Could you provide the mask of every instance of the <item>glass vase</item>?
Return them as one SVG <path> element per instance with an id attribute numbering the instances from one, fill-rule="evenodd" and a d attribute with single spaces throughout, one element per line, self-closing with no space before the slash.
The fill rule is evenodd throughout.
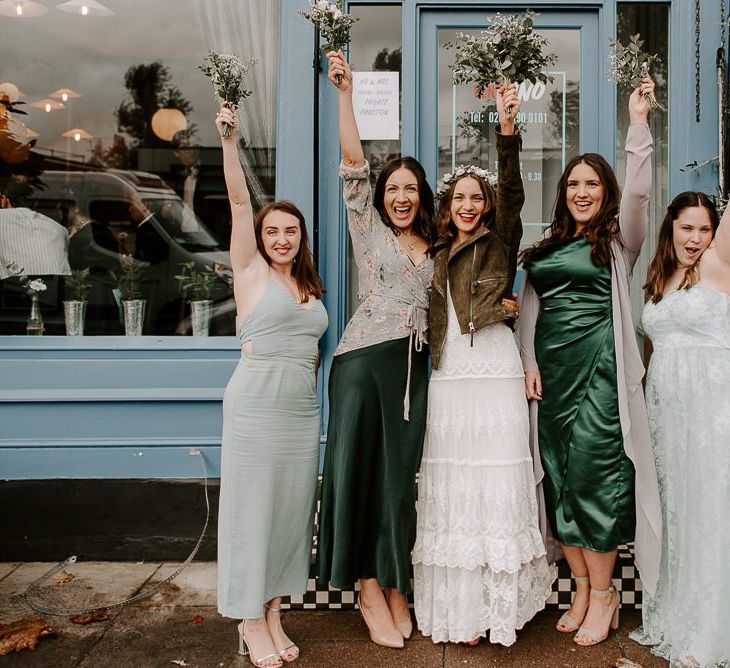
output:
<path id="1" fill-rule="evenodd" d="M 40 308 L 38 293 L 29 295 L 31 296 L 31 310 L 26 325 L 26 331 L 28 335 L 35 335 L 39 336 L 44 334 L 44 325 Z"/>
<path id="2" fill-rule="evenodd" d="M 191 301 L 191 310 L 192 330 L 193 336 L 208 336 L 212 311 L 212 300 Z"/>
<path id="3" fill-rule="evenodd" d="M 63 301 L 66 332 L 67 336 L 80 336 L 84 334 L 85 314 L 87 302 L 78 300 Z"/>
<path id="4" fill-rule="evenodd" d="M 146 300 L 137 299 L 133 300 L 122 300 L 125 335 L 130 336 L 141 336 L 143 327 L 145 311 Z"/>

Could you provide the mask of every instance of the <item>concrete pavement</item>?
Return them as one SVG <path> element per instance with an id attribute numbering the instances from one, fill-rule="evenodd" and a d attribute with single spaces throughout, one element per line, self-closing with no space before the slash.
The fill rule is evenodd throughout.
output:
<path id="1" fill-rule="evenodd" d="M 237 656 L 236 621 L 219 617 L 215 603 L 216 570 L 213 562 L 192 563 L 171 583 L 146 600 L 110 612 L 108 621 L 81 626 L 61 617 L 42 616 L 29 609 L 22 595 L 28 585 L 46 572 L 52 563 L 0 564 L 0 625 L 26 618 L 42 617 L 57 631 L 53 636 L 41 640 L 35 652 L 27 651 L 0 657 L 0 668 L 22 666 L 53 667 L 78 666 L 82 668 L 184 666 L 211 668 L 250 666 L 247 658 Z M 458 666 L 596 668 L 619 665 L 622 658 L 648 668 L 668 666 L 628 638 L 628 633 L 640 623 L 640 612 L 625 609 L 619 630 L 609 640 L 593 648 L 578 648 L 569 636 L 553 630 L 558 613 L 553 610 L 540 613 L 518 636 L 518 642 L 509 648 L 481 643 L 477 648 L 433 643 L 416 632 L 403 650 L 385 649 L 372 644 L 358 613 L 350 610 L 294 610 L 285 613 L 284 622 L 289 635 L 300 645 L 301 655 L 295 667 L 345 666 L 362 667 L 454 668 Z M 164 579 L 179 564 L 159 563 L 81 562 L 65 570 L 74 577 L 65 582 L 50 582 L 39 595 L 47 606 L 78 608 L 112 603 Z"/>

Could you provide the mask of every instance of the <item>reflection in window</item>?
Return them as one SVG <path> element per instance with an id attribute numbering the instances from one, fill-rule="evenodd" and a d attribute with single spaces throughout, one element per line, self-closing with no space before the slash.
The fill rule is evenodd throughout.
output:
<path id="1" fill-rule="evenodd" d="M 96 16 L 50 11 L 41 16 L 22 18 L 0 17 L 3 34 L 3 70 L 0 90 L 0 335 L 25 333 L 30 301 L 17 277 L 10 276 L 4 265 L 15 262 L 30 276 L 43 278 L 49 288 L 39 295 L 46 334 L 65 334 L 62 300 L 70 298 L 65 276 L 75 269 L 88 268 L 91 286 L 86 313 L 85 334 L 122 334 L 119 290 L 112 276 L 124 254 L 132 256 L 142 270 L 141 291 L 147 303 L 144 334 L 188 334 L 191 330 L 189 307 L 183 299 L 178 278 L 182 263 L 191 263 L 200 270 L 215 265 L 224 279 L 229 265 L 230 212 L 223 179 L 219 139 L 212 121 L 215 109 L 210 82 L 197 68 L 208 48 L 220 48 L 212 27 L 219 13 L 234 12 L 226 22 L 231 33 L 256 32 L 244 48 L 253 49 L 267 42 L 265 70 L 257 73 L 242 121 L 242 153 L 256 208 L 274 199 L 274 157 L 276 70 L 278 3 L 269 1 L 199 3 L 194 0 L 129 0 L 112 5 L 110 15 Z M 228 281 L 221 280 L 214 286 L 211 334 L 234 334 L 235 309 Z M 229 47 L 243 57 L 250 55 L 231 42 Z"/>

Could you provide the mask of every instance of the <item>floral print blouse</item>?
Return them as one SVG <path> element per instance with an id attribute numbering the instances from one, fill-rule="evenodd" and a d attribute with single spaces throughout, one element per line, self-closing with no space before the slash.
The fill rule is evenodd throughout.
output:
<path id="1" fill-rule="evenodd" d="M 348 166 L 342 161 L 339 174 L 344 178 L 344 200 L 348 215 L 348 224 L 355 259 L 359 272 L 358 298 L 359 306 L 349 322 L 334 355 L 396 339 L 410 337 L 418 350 L 426 338 L 428 298 L 427 291 L 433 276 L 433 261 L 429 256 L 416 266 L 402 249 L 391 229 L 384 224 L 372 202 L 368 163 L 356 168 Z"/>

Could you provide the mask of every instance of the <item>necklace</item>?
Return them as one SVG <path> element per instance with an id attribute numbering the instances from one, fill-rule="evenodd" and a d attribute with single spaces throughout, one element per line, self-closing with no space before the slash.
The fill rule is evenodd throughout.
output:
<path id="1" fill-rule="evenodd" d="M 402 245 L 411 253 L 415 251 L 416 247 L 416 240 L 419 236 L 416 234 L 411 232 L 409 233 L 401 232 L 400 236 L 402 236 L 403 240 Z"/>

